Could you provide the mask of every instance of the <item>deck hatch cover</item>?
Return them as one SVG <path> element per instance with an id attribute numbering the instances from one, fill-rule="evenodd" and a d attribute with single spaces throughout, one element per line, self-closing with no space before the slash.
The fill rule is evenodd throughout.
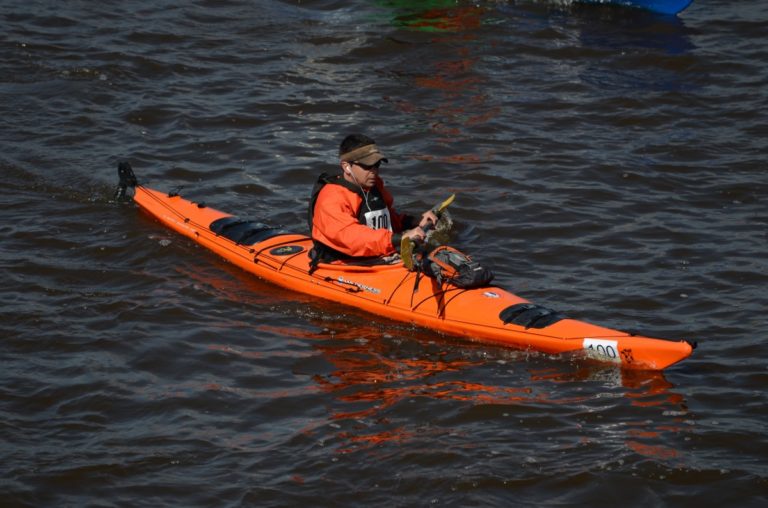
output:
<path id="1" fill-rule="evenodd" d="M 499 317 L 505 325 L 511 323 L 527 328 L 544 328 L 566 318 L 561 313 L 533 303 L 521 303 L 519 304 L 511 305 L 500 312 Z"/>
<path id="2" fill-rule="evenodd" d="M 213 221 L 209 226 L 211 230 L 218 235 L 223 236 L 241 245 L 252 245 L 287 232 L 278 227 L 269 226 L 263 223 L 245 220 L 232 216 Z"/>

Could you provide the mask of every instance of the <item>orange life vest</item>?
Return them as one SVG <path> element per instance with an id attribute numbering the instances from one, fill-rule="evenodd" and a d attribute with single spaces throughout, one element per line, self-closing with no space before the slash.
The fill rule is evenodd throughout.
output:
<path id="1" fill-rule="evenodd" d="M 382 180 L 377 178 L 376 185 L 367 192 L 345 180 L 339 175 L 333 176 L 323 173 L 318 179 L 313 189 L 308 210 L 308 223 L 314 243 L 315 256 L 318 262 L 332 262 L 338 260 L 366 260 L 394 254 L 399 250 L 401 238 L 400 232 L 414 226 L 415 219 L 409 215 L 397 213 L 393 206 L 393 198 L 386 189 Z"/>

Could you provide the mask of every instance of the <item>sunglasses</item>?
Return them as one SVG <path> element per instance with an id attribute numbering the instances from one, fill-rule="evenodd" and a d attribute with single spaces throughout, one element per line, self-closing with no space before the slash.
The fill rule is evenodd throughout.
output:
<path id="1" fill-rule="evenodd" d="M 356 165 L 367 171 L 375 170 L 379 170 L 381 165 L 382 161 L 379 161 L 372 165 L 369 165 L 363 164 L 359 162 L 354 162 L 352 163 Z"/>

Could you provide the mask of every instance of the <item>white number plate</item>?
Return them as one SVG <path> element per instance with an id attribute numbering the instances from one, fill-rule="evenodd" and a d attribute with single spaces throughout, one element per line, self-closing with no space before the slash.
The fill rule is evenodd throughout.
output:
<path id="1" fill-rule="evenodd" d="M 583 342 L 583 348 L 589 355 L 602 360 L 611 361 L 617 363 L 621 363 L 621 359 L 618 350 L 617 341 L 611 340 L 596 339 L 590 338 L 585 338 Z"/>

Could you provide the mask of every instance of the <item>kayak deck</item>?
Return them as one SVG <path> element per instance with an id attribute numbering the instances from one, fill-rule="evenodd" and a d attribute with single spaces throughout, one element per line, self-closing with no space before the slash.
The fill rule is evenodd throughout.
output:
<path id="1" fill-rule="evenodd" d="M 242 220 L 230 214 L 185 199 L 178 195 L 164 193 L 136 184 L 133 199 L 145 211 L 171 229 L 191 239 L 252 274 L 289 289 L 358 308 L 374 314 L 486 343 L 553 354 L 576 352 L 629 369 L 661 370 L 689 356 L 693 347 L 686 341 L 671 341 L 638 336 L 568 318 L 495 286 L 466 290 L 409 271 L 402 264 L 365 266 L 321 263 L 315 271 L 310 273 L 309 265 L 312 242 L 307 236 L 288 232 L 261 223 Z"/>

